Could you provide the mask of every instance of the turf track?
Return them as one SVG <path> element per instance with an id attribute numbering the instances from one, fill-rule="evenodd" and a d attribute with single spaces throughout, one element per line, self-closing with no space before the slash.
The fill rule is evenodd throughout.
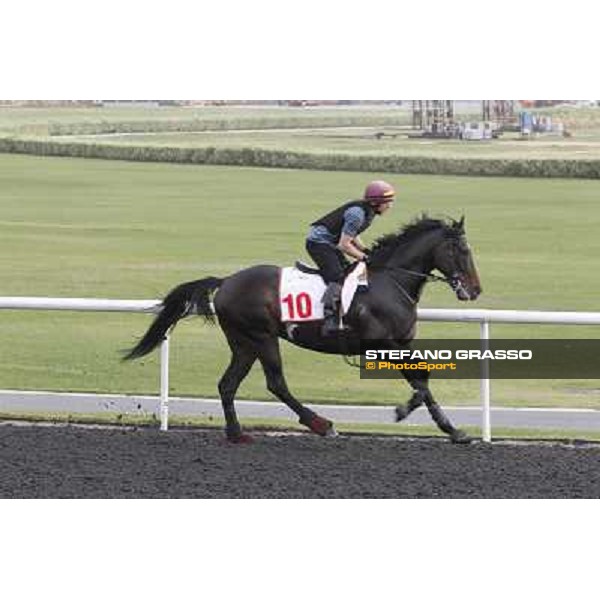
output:
<path id="1" fill-rule="evenodd" d="M 475 444 L 469 447 L 455 446 L 443 441 L 346 436 L 326 440 L 310 435 L 257 435 L 253 445 L 230 446 L 219 431 L 205 430 L 170 431 L 167 435 L 151 429 L 21 426 L 6 424 L 0 427 L 0 498 L 596 498 L 600 496 L 600 447 L 590 446 Z"/>

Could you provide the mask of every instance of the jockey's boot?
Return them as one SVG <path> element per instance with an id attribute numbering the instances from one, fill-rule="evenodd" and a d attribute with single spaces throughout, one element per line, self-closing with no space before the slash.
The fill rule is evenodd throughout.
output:
<path id="1" fill-rule="evenodd" d="M 323 296 L 324 312 L 324 322 L 320 333 L 325 337 L 334 336 L 339 330 L 339 312 L 341 300 L 342 285 L 336 282 L 331 282 L 328 285 Z"/>

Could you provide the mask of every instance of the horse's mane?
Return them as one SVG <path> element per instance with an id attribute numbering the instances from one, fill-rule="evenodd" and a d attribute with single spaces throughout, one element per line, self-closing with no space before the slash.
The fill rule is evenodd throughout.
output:
<path id="1" fill-rule="evenodd" d="M 386 234 L 376 239 L 370 250 L 369 259 L 369 264 L 374 267 L 383 266 L 393 253 L 401 246 L 408 245 L 423 234 L 432 231 L 441 229 L 450 232 L 457 223 L 454 221 L 448 222 L 442 219 L 436 219 L 431 217 L 424 213 L 418 218 L 402 227 L 398 232 Z"/>

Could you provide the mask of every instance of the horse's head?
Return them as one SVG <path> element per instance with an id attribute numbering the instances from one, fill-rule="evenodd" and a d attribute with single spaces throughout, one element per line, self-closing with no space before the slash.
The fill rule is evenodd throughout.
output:
<path id="1" fill-rule="evenodd" d="M 434 268 L 442 272 L 449 282 L 460 301 L 474 300 L 478 297 L 482 290 L 479 277 L 470 247 L 467 241 L 464 226 L 464 216 L 458 221 L 454 221 L 444 227 L 442 239 L 435 247 L 433 253 Z"/>
<path id="2" fill-rule="evenodd" d="M 466 239 L 463 216 L 460 221 L 435 219 L 423 214 L 421 218 L 407 225 L 398 233 L 384 235 L 376 241 L 371 251 L 369 263 L 373 269 L 389 270 L 407 274 L 407 281 L 418 282 L 417 290 L 426 280 L 431 271 L 435 269 L 441 271 L 457 295 L 459 300 L 475 300 L 482 291 L 478 274 L 471 251 Z"/>

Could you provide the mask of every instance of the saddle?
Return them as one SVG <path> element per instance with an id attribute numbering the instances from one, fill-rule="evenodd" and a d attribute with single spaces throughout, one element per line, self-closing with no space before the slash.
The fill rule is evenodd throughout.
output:
<path id="1" fill-rule="evenodd" d="M 319 270 L 298 260 L 293 267 L 285 267 L 281 269 L 280 276 L 279 296 L 282 322 L 302 322 L 320 320 L 324 318 L 323 304 L 322 300 L 326 287 Z M 341 301 L 342 315 L 347 314 L 357 290 L 368 286 L 366 266 L 363 262 L 355 262 L 346 269 Z"/>

